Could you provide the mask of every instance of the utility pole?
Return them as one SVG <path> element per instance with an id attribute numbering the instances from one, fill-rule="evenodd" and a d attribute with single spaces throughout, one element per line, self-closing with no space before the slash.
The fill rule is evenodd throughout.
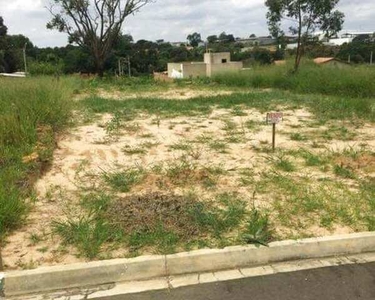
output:
<path id="1" fill-rule="evenodd" d="M 374 64 L 373 63 L 373 51 L 371 51 L 370 60 L 370 65 Z"/>
<path id="2" fill-rule="evenodd" d="M 131 66 L 130 57 L 129 55 L 127 60 L 128 64 L 128 72 L 130 78 L 131 76 Z"/>
<path id="3" fill-rule="evenodd" d="M 118 76 L 121 77 L 122 76 L 121 72 L 122 74 L 121 69 L 121 61 L 119 58 L 118 63 Z"/>
<path id="4" fill-rule="evenodd" d="M 131 63 L 129 55 L 127 58 L 119 58 L 118 63 L 119 75 L 120 77 L 124 76 L 124 69 L 123 64 L 126 63 L 128 67 L 128 74 L 130 78 L 131 76 Z"/>
<path id="5" fill-rule="evenodd" d="M 23 49 L 24 62 L 25 76 L 27 73 L 27 59 L 26 54 L 27 44 L 26 42 Z"/>

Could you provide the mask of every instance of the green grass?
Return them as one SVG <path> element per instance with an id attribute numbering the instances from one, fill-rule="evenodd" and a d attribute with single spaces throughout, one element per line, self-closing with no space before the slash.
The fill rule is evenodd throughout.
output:
<path id="1" fill-rule="evenodd" d="M 333 154 L 327 153 L 315 154 L 310 151 L 306 149 L 300 148 L 302 149 L 288 151 L 288 152 L 291 156 L 303 158 L 305 162 L 305 166 L 312 167 L 320 167 L 324 166 L 329 163 L 331 155 Z"/>
<path id="2" fill-rule="evenodd" d="M 76 246 L 79 252 L 79 255 L 90 259 L 97 257 L 100 252 L 102 246 L 105 242 L 114 241 L 114 233 L 113 229 L 108 223 L 101 219 L 95 218 L 88 216 L 83 216 L 76 220 L 72 219 L 64 222 L 53 222 L 53 232 L 61 236 L 65 244 L 70 245 L 72 244 Z"/>
<path id="3" fill-rule="evenodd" d="M 329 128 L 328 130 L 318 130 L 312 131 L 310 132 L 311 138 L 316 138 L 321 139 L 324 141 L 340 140 L 343 141 L 350 141 L 354 140 L 357 136 L 356 132 L 353 131 L 343 126 L 338 126 L 332 122 L 328 124 L 327 124 Z"/>
<path id="4" fill-rule="evenodd" d="M 348 179 L 355 179 L 356 177 L 355 173 L 351 170 L 348 168 L 344 166 L 339 165 L 335 165 L 334 167 L 334 171 L 335 175 L 336 175 L 343 178 Z"/>
<path id="5" fill-rule="evenodd" d="M 192 143 L 190 141 L 186 140 L 182 140 L 180 141 L 179 141 L 168 147 L 171 149 L 174 150 L 188 151 L 192 150 Z"/>
<path id="6" fill-rule="evenodd" d="M 296 74 L 292 73 L 290 65 L 282 66 L 263 66 L 239 73 L 223 74 L 218 75 L 213 78 L 214 82 L 224 85 L 234 87 L 272 88 L 291 91 L 299 93 L 303 93 L 333 95 L 340 95 L 345 97 L 360 98 L 373 98 L 375 94 L 375 82 L 371 79 L 375 77 L 375 69 L 367 66 L 359 66 L 341 69 L 330 67 L 319 66 L 307 61 L 301 65 L 300 71 Z"/>
<path id="7" fill-rule="evenodd" d="M 167 178 L 174 184 L 180 186 L 190 186 L 194 184 L 200 184 L 204 187 L 208 189 L 215 187 L 220 176 L 226 172 L 219 166 L 209 166 L 205 167 L 200 165 L 195 161 L 196 159 L 192 157 L 193 161 L 184 156 L 179 159 L 168 163 L 162 169 L 160 173 Z"/>
<path id="8" fill-rule="evenodd" d="M 165 254 L 170 254 L 176 251 L 177 245 L 181 238 L 175 233 L 164 228 L 162 224 L 158 224 L 160 225 L 151 230 L 147 229 L 132 232 L 128 238 L 128 245 L 132 251 L 137 251 L 147 246 L 156 247 L 158 253 Z"/>
<path id="9" fill-rule="evenodd" d="M 81 205 L 84 209 L 83 214 L 78 217 L 69 216 L 63 221 L 53 221 L 53 232 L 61 237 L 66 245 L 74 245 L 78 251 L 78 255 L 91 259 L 105 255 L 107 248 L 113 249 L 114 245 L 128 246 L 132 253 L 137 254 L 139 250 L 152 247 L 156 253 L 166 254 L 175 252 L 184 245 L 193 244 L 199 244 L 203 247 L 208 244 L 217 246 L 225 243 L 227 234 L 239 227 L 246 217 L 246 203 L 234 194 L 227 193 L 218 195 L 216 201 L 221 205 L 215 205 L 211 202 L 199 202 L 194 195 L 178 196 L 172 194 L 163 196 L 164 198 L 155 201 L 155 197 L 161 197 L 153 194 L 124 199 L 118 199 L 109 195 L 91 193 L 82 197 Z M 204 245 L 198 241 L 205 240 Z"/>
<path id="10" fill-rule="evenodd" d="M 375 192 L 373 180 L 358 180 L 359 187 L 355 189 L 350 188 L 340 181 L 328 180 L 319 180 L 308 177 L 295 177 L 291 175 L 278 173 L 268 174 L 262 174 L 262 178 L 257 184 L 257 192 L 261 194 L 265 194 L 273 199 L 273 206 L 272 210 L 276 217 L 273 221 L 290 229 L 292 228 L 303 234 L 304 229 L 314 225 L 319 224 L 330 229 L 333 224 L 347 226 L 357 231 L 363 231 L 372 230 L 373 226 L 373 216 L 375 212 Z"/>
<path id="11" fill-rule="evenodd" d="M 296 141 L 306 141 L 307 139 L 307 137 L 306 137 L 300 133 L 294 133 L 292 134 L 291 135 L 291 140 Z"/>
<path id="12" fill-rule="evenodd" d="M 141 183 L 144 178 L 145 172 L 143 169 L 136 168 L 138 169 L 131 169 L 120 171 L 108 172 L 104 172 L 103 174 L 103 178 L 106 183 L 113 189 L 117 191 L 125 193 L 130 192 L 131 188 L 135 185 Z"/>
<path id="13" fill-rule="evenodd" d="M 277 170 L 280 170 L 286 172 L 294 172 L 296 169 L 295 165 L 290 161 L 291 160 L 284 155 L 282 154 L 274 157 L 271 156 L 267 158 L 269 159 L 267 160 L 271 161 L 274 166 Z"/>
<path id="14" fill-rule="evenodd" d="M 218 140 L 216 140 L 209 143 L 209 148 L 220 153 L 228 153 L 228 147 L 229 149 L 228 143 Z"/>
<path id="15" fill-rule="evenodd" d="M 87 91 L 96 92 L 98 88 L 108 91 L 112 91 L 115 89 L 124 92 L 143 92 L 145 91 L 150 92 L 167 90 L 170 85 L 167 83 L 154 81 L 153 76 L 130 77 L 124 77 L 116 78 L 111 76 L 102 79 L 96 78 L 85 80 L 84 79 L 83 86 Z"/>
<path id="16" fill-rule="evenodd" d="M 42 77 L 38 78 L 14 79 L 0 78 L 0 203 L 0 237 L 19 226 L 26 215 L 28 208 L 28 198 L 32 197 L 33 182 L 51 160 L 55 143 L 55 134 L 66 127 L 70 119 L 73 106 L 72 97 L 74 90 L 79 86 L 74 78 L 62 78 L 58 81 L 52 78 Z M 32 154 L 36 155 L 34 159 L 24 162 L 23 158 Z"/>
<path id="17" fill-rule="evenodd" d="M 125 199 L 120 199 L 112 195 L 90 193 L 83 196 L 81 202 L 83 210 L 79 216 L 67 216 L 66 221 L 53 221 L 53 233 L 61 236 L 65 245 L 74 245 L 77 250 L 77 256 L 81 256 L 91 259 L 103 257 L 107 257 L 112 249 L 127 247 L 133 255 L 139 255 L 139 251 L 146 249 L 162 254 L 169 254 L 186 248 L 221 247 L 238 243 L 249 243 L 262 244 L 267 243 L 273 239 L 273 233 L 267 215 L 257 211 L 247 211 L 246 202 L 233 193 L 218 194 L 213 201 L 199 201 L 195 194 L 187 194 L 183 196 L 179 196 L 172 194 L 149 194 L 130 196 Z"/>
<path id="18" fill-rule="evenodd" d="M 132 146 L 134 147 L 129 146 L 125 146 L 121 151 L 128 155 L 143 155 L 147 153 L 147 150 L 141 146 Z"/>
<path id="19" fill-rule="evenodd" d="M 247 221 L 244 233 L 242 235 L 242 239 L 245 243 L 250 244 L 258 244 L 267 245 L 272 239 L 273 234 L 270 223 L 268 215 L 261 213 L 258 209 L 253 209 Z"/>
<path id="20" fill-rule="evenodd" d="M 237 198 L 235 194 L 228 193 L 224 193 L 217 196 L 217 202 L 223 206 L 223 209 L 215 208 L 210 211 L 204 209 L 204 206 L 199 205 L 193 208 L 191 212 L 194 217 L 195 221 L 199 226 L 207 231 L 212 232 L 215 236 L 219 238 L 222 234 L 231 230 L 237 227 L 240 223 L 246 212 L 245 208 L 246 206 L 244 202 Z"/>
<path id="21" fill-rule="evenodd" d="M 327 160 L 325 158 L 318 155 L 316 155 L 306 150 L 301 152 L 302 156 L 305 160 L 305 165 L 308 166 L 322 166 L 326 164 L 327 162 Z"/>
<path id="22" fill-rule="evenodd" d="M 307 108 L 320 120 L 326 121 L 331 120 L 356 120 L 360 119 L 368 121 L 375 121 L 375 102 L 374 98 L 355 98 L 347 95 L 341 96 L 323 96 L 316 94 L 299 94 L 281 91 L 256 91 L 217 96 L 204 98 L 200 97 L 182 101 L 178 100 L 172 100 L 148 98 L 140 99 L 114 100 L 91 96 L 81 101 L 82 109 L 86 110 L 92 113 L 111 113 L 120 112 L 120 115 L 125 112 L 135 114 L 142 112 L 167 118 L 179 116 L 207 116 L 216 108 L 231 109 L 239 105 L 249 108 L 253 108 L 258 110 L 264 114 L 269 111 L 274 110 L 281 105 L 286 109 Z M 224 129 L 228 131 L 235 130 L 234 126 L 230 123 L 226 123 Z"/>
<path id="23" fill-rule="evenodd" d="M 261 126 L 265 125 L 265 122 L 261 122 L 252 120 L 248 120 L 247 122 L 246 120 L 245 127 L 248 129 L 253 133 L 256 133 L 260 131 L 261 130 Z"/>
<path id="24" fill-rule="evenodd" d="M 247 113 L 243 111 L 243 108 L 239 106 L 235 106 L 232 110 L 232 115 L 237 116 L 247 116 Z"/>

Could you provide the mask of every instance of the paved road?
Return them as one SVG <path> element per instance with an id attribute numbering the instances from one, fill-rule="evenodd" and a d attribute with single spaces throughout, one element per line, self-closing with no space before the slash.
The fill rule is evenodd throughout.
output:
<path id="1" fill-rule="evenodd" d="M 370 263 L 361 265 L 350 265 L 279 274 L 262 277 L 243 279 L 232 281 L 186 287 L 168 291 L 149 292 L 145 294 L 132 295 L 120 299 L 129 300 L 240 300 L 355 300 L 359 299 L 364 300 L 375 300 L 375 263 Z"/>

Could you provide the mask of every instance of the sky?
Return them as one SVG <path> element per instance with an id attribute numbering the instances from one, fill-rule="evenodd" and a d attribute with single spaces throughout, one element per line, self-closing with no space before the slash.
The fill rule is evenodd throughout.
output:
<path id="1" fill-rule="evenodd" d="M 201 33 L 203 38 L 215 34 L 219 34 L 224 31 L 233 34 L 237 37 L 247 37 L 253 33 L 257 35 L 268 35 L 268 30 L 266 18 L 266 9 L 263 0 L 153 0 L 154 2 L 145 7 L 139 12 L 127 19 L 123 28 L 124 34 L 131 34 L 135 40 L 143 39 L 152 40 L 163 39 L 167 41 L 185 41 L 188 34 L 195 32 Z M 50 15 L 46 7 L 51 0 L 0 0 L 0 14 L 3 18 L 10 34 L 22 34 L 30 38 L 33 43 L 39 47 L 56 46 L 63 46 L 67 44 L 67 35 L 46 29 L 46 23 L 50 20 Z M 375 32 L 375 0 L 341 0 L 338 8 L 346 15 L 344 30 L 367 31 Z"/>

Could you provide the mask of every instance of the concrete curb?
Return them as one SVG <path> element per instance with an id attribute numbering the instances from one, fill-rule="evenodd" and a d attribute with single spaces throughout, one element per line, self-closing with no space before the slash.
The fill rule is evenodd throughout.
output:
<path id="1" fill-rule="evenodd" d="M 201 273 L 224 270 L 255 266 L 278 262 L 304 259 L 321 258 L 340 255 L 358 254 L 375 251 L 375 232 L 328 237 L 307 239 L 295 241 L 285 241 L 272 243 L 267 247 L 246 246 L 230 247 L 220 250 L 202 250 L 165 256 L 148 256 L 131 259 L 123 259 L 41 268 L 34 270 L 9 272 L 5 274 L 4 286 L 6 296 L 24 295 L 32 293 L 47 292 L 63 289 L 67 289 L 123 282 L 149 280 L 149 279 L 195 273 Z"/>

